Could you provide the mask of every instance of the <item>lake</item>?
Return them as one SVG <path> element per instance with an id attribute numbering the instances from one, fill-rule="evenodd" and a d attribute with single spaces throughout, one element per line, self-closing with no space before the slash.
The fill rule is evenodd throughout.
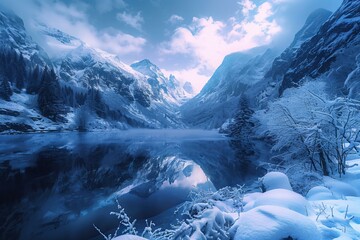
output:
<path id="1" fill-rule="evenodd" d="M 102 239 L 93 226 L 93 223 L 105 232 L 112 232 L 117 226 L 117 218 L 108 214 L 116 209 L 115 199 L 117 199 L 132 219 L 137 219 L 140 225 L 147 219 L 154 219 L 157 225 L 166 227 L 175 219 L 173 212 L 178 205 L 187 200 L 190 192 L 194 190 L 213 190 L 228 186 L 252 182 L 265 173 L 251 162 L 240 159 L 230 140 L 214 131 L 196 130 L 129 130 L 110 132 L 29 134 L 23 135 L 0 135 L 0 177 L 1 181 L 0 192 L 0 239 Z"/>

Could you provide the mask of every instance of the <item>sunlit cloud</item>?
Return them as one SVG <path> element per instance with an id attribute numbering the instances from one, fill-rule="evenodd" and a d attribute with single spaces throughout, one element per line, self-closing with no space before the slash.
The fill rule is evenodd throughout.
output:
<path id="1" fill-rule="evenodd" d="M 250 12 L 256 8 L 256 5 L 251 1 L 253 0 L 241 0 L 243 1 L 239 1 L 238 4 L 240 5 L 241 11 L 243 15 L 243 16 L 248 17 Z"/>
<path id="2" fill-rule="evenodd" d="M 247 50 L 256 47 L 269 44 L 275 35 L 282 31 L 276 20 L 272 19 L 274 13 L 272 4 L 266 2 L 260 5 L 256 5 L 248 0 L 239 2 L 242 14 L 241 19 L 231 18 L 227 22 L 215 20 L 211 17 L 201 18 L 194 17 L 190 25 L 176 28 L 170 40 L 162 44 L 161 51 L 165 54 L 175 55 L 178 54 L 190 55 L 194 61 L 193 66 L 182 71 L 178 71 L 180 76 L 177 77 L 185 76 L 194 79 L 208 79 L 215 70 L 221 63 L 224 57 L 229 54 L 234 52 Z M 205 81 L 200 81 L 196 85 L 201 87 Z"/>

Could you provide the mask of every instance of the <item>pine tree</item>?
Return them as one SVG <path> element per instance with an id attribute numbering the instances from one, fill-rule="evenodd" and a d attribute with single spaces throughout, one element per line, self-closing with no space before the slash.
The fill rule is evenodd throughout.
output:
<path id="1" fill-rule="evenodd" d="M 34 69 L 33 69 L 31 74 L 27 85 L 27 93 L 32 94 L 37 94 L 40 88 L 40 80 L 41 80 L 40 76 L 41 74 L 40 69 L 38 65 L 36 65 Z"/>
<path id="2" fill-rule="evenodd" d="M 10 98 L 12 95 L 13 94 L 10 84 L 6 78 L 2 78 L 4 79 L 0 80 L 0 98 L 6 100 L 6 101 L 10 101 L 11 100 Z"/>
<path id="3" fill-rule="evenodd" d="M 100 117 L 105 118 L 107 115 L 108 110 L 108 106 L 103 102 L 101 94 L 99 90 L 93 89 L 89 89 L 87 96 L 87 103 L 90 109 L 91 109 Z"/>
<path id="4" fill-rule="evenodd" d="M 251 120 L 252 116 L 254 112 L 249 106 L 248 99 L 244 96 L 242 96 L 239 101 L 238 111 L 236 113 L 234 117 L 234 123 L 229 126 L 230 134 L 228 134 L 232 137 L 240 137 L 244 134 L 248 133 L 254 126 L 254 124 Z"/>
<path id="5" fill-rule="evenodd" d="M 233 123 L 229 125 L 228 129 L 229 133 L 228 135 L 234 139 L 236 143 L 237 149 L 241 151 L 245 155 L 253 155 L 253 144 L 251 138 L 253 134 L 253 129 L 255 125 L 252 118 L 254 111 L 250 108 L 249 103 L 246 96 L 241 96 L 239 101 L 238 110 L 235 115 Z"/>
<path id="6" fill-rule="evenodd" d="M 15 86 L 20 90 L 24 88 L 25 84 L 25 80 L 27 76 L 26 71 L 26 66 L 25 61 L 22 54 L 21 53 L 16 62 L 17 63 L 13 66 L 14 68 L 15 82 Z"/>
<path id="7" fill-rule="evenodd" d="M 53 121 L 64 122 L 65 118 L 62 115 L 66 113 L 67 109 L 63 102 L 61 95 L 61 90 L 59 82 L 55 73 L 53 69 L 49 70 L 46 67 L 42 75 L 40 88 L 38 96 L 38 105 L 40 110 L 43 115 L 53 120 Z"/>

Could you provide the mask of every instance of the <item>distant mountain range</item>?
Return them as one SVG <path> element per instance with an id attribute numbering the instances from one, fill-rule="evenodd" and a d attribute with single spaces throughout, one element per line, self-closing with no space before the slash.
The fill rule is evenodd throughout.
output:
<path id="1" fill-rule="evenodd" d="M 182 127 L 178 112 L 180 104 L 191 96 L 189 82 L 184 87 L 173 75 L 166 77 L 160 69 L 148 60 L 144 60 L 133 64 L 130 66 L 125 64 L 116 56 L 100 50 L 91 48 L 84 42 L 57 29 L 50 28 L 43 24 L 37 24 L 36 28 L 43 38 L 46 47 L 39 46 L 28 34 L 21 19 L 12 12 L 0 12 L 0 49 L 1 59 L 7 63 L 0 66 L 0 75 L 5 81 L 3 89 L 8 87 L 12 92 L 5 94 L 0 89 L 0 96 L 4 95 L 0 104 L 2 114 L 0 118 L 0 131 L 39 131 L 67 129 L 72 130 L 78 129 L 81 121 L 81 130 L 92 129 L 140 127 L 155 128 Z M 39 101 L 43 86 L 45 71 L 50 71 L 51 68 L 54 72 L 54 81 L 58 83 L 59 99 L 48 101 L 49 105 L 63 105 L 60 117 L 51 117 L 45 112 Z M 23 67 L 21 71 L 15 69 L 10 72 L 5 68 L 8 64 L 12 67 L 19 64 Z M 59 53 L 50 58 L 44 49 Z M 8 111 L 13 111 L 15 116 L 7 115 Z M 21 78 L 21 84 L 17 83 L 17 78 Z M 48 112 L 52 106 L 47 106 Z"/>
<path id="2" fill-rule="evenodd" d="M 308 18 L 288 48 L 281 53 L 265 47 L 261 47 L 228 55 L 198 95 L 190 99 L 193 95 L 192 83 L 181 84 L 173 75 L 165 76 L 158 67 L 146 59 L 135 63 L 130 66 L 123 63 L 118 57 L 100 50 L 91 48 L 84 42 L 61 31 L 39 24 L 37 28 L 45 40 L 46 48 L 34 42 L 27 32 L 21 19 L 11 12 L 0 12 L 0 98 L 0 131 L 38 131 L 68 129 L 75 130 L 140 127 L 155 128 L 181 128 L 185 127 L 210 129 L 219 128 L 238 112 L 240 99 L 245 95 L 253 109 L 262 109 L 271 101 L 282 96 L 286 89 L 296 87 L 304 81 L 325 80 L 330 94 L 359 98 L 360 54 L 360 23 L 359 19 L 360 5 L 359 1 L 345 0 L 339 9 L 334 13 L 321 9 L 314 11 Z M 52 57 L 44 51 L 52 47 L 62 53 Z M 51 97 L 46 94 L 46 88 L 55 93 Z M 61 112 L 51 111 L 52 106 Z"/>

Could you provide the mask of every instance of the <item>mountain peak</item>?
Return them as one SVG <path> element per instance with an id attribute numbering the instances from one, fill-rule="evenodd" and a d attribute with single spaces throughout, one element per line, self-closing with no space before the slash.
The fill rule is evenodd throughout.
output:
<path id="1" fill-rule="evenodd" d="M 290 66 L 289 62 L 291 62 L 295 57 L 296 53 L 300 48 L 301 45 L 310 40 L 313 36 L 317 34 L 322 25 L 329 19 L 332 13 L 332 12 L 321 8 L 312 12 L 308 17 L 305 23 L 301 29 L 297 32 L 290 46 L 278 57 L 274 61 L 270 70 L 266 73 L 265 77 L 269 77 L 273 81 L 277 82 L 283 77 L 287 70 Z"/>
<path id="2" fill-rule="evenodd" d="M 143 59 L 143 60 L 135 62 L 132 65 L 131 63 L 131 67 L 136 67 L 134 68 L 141 66 L 145 66 L 151 68 L 149 67 L 154 67 L 158 68 L 157 66 L 148 59 Z"/>
<path id="3" fill-rule="evenodd" d="M 344 1 L 338 10 L 321 25 L 320 30 L 301 46 L 301 51 L 297 51 L 289 63 L 290 68 L 284 76 L 279 90 L 280 96 L 285 89 L 293 87 L 305 77 L 309 77 L 314 79 L 324 75 L 332 84 L 332 91 L 337 92 L 343 91 L 344 80 L 348 78 L 350 73 L 357 68 L 356 60 L 359 52 L 359 46 L 360 38 L 358 34 L 360 30 L 359 19 L 360 5 L 358 0 Z"/>
<path id="4" fill-rule="evenodd" d="M 164 77 L 164 76 L 160 69 L 153 63 L 148 59 L 145 59 L 134 63 L 130 65 L 133 69 L 139 72 L 152 78 L 156 78 L 160 76 L 160 77 Z"/>
<path id="5" fill-rule="evenodd" d="M 312 12 L 311 12 L 306 21 L 305 25 L 309 24 L 312 21 L 318 17 L 323 16 L 323 17 L 327 17 L 328 18 L 332 13 L 332 12 L 326 9 L 322 8 L 319 8 L 317 9 Z"/>
<path id="6" fill-rule="evenodd" d="M 299 48 L 303 42 L 304 42 L 316 34 L 322 24 L 324 24 L 329 18 L 332 14 L 332 12 L 328 10 L 321 8 L 314 10 L 308 17 L 304 25 L 300 30 L 295 36 L 294 40 L 290 46 L 290 48 Z"/>

